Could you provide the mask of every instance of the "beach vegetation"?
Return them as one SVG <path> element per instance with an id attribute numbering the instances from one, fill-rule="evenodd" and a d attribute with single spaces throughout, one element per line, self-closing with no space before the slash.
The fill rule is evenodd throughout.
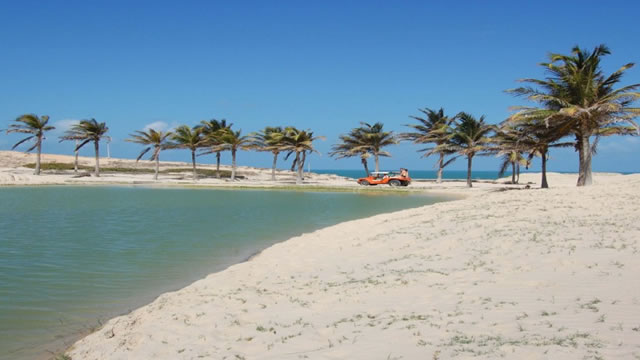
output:
<path id="1" fill-rule="evenodd" d="M 515 107 L 515 114 L 510 117 L 512 121 L 526 121 L 530 119 L 542 119 L 545 125 L 555 128 L 561 136 L 575 136 L 575 148 L 579 155 L 579 173 L 577 186 L 583 186 L 592 184 L 592 172 L 591 165 L 592 157 L 595 153 L 598 141 L 601 137 L 615 135 L 638 135 L 639 129 L 633 119 L 640 114 L 640 109 L 632 106 L 640 96 L 640 92 L 636 91 L 640 84 L 633 84 L 616 88 L 626 71 L 635 65 L 631 63 L 626 64 L 608 76 L 603 73 L 600 63 L 603 57 L 612 54 L 606 45 L 598 45 L 592 52 L 575 46 L 569 55 L 550 53 L 548 61 L 540 64 L 548 74 L 544 79 L 525 78 L 519 81 L 528 85 L 506 91 L 517 96 L 521 96 L 539 105 L 532 107 Z"/>
<path id="2" fill-rule="evenodd" d="M 55 127 L 48 124 L 49 120 L 49 116 L 46 115 L 40 116 L 33 114 L 24 114 L 15 119 L 14 123 L 10 124 L 6 134 L 13 133 L 17 133 L 28 134 L 28 136 L 22 139 L 12 146 L 12 150 L 24 143 L 31 140 L 33 141 L 33 145 L 26 150 L 26 152 L 30 152 L 36 149 L 36 164 L 34 172 L 35 175 L 40 175 L 41 166 L 41 147 L 45 132 L 50 131 L 55 129 Z"/>
<path id="3" fill-rule="evenodd" d="M 359 156 L 367 177 L 369 175 L 368 159 L 372 156 L 368 149 L 366 141 L 360 128 L 354 128 L 347 134 L 339 135 L 340 142 L 332 146 L 332 150 L 329 155 L 338 159 L 354 157 Z"/>
<path id="4" fill-rule="evenodd" d="M 64 135 L 60 137 L 60 141 L 72 140 L 78 142 L 74 150 L 77 151 L 85 145 L 91 142 L 94 142 L 95 156 L 95 167 L 94 176 L 98 177 L 100 176 L 99 155 L 99 143 L 103 138 L 107 137 L 106 134 L 109 130 L 105 122 L 99 123 L 94 118 L 87 120 L 81 120 L 70 128 Z"/>
<path id="5" fill-rule="evenodd" d="M 401 139 L 408 140 L 416 144 L 433 144 L 433 146 L 417 150 L 423 153 L 422 157 L 427 157 L 438 154 L 439 158 L 437 164 L 438 169 L 436 183 L 442 183 L 442 177 L 444 168 L 455 161 L 456 157 L 452 157 L 445 161 L 445 157 L 456 153 L 456 151 L 443 147 L 450 141 L 452 130 L 452 125 L 454 118 L 445 115 L 442 107 L 437 111 L 427 108 L 418 110 L 425 116 L 409 116 L 419 122 L 416 124 L 409 124 L 405 126 L 412 128 L 413 132 L 407 132 L 400 135 Z"/>
<path id="6" fill-rule="evenodd" d="M 154 180 L 158 180 L 159 166 L 159 160 L 160 152 L 170 147 L 169 139 L 173 134 L 172 132 L 158 131 L 153 129 L 149 129 L 145 131 L 137 131 L 133 134 L 130 134 L 130 138 L 125 140 L 126 141 L 148 146 L 143 149 L 136 159 L 138 161 L 147 153 L 151 151 L 150 161 L 155 161 L 155 169 Z"/>
<path id="7" fill-rule="evenodd" d="M 240 130 L 235 131 L 230 128 L 222 128 L 213 133 L 206 133 L 205 137 L 205 141 L 209 143 L 210 149 L 201 153 L 201 155 L 212 153 L 218 154 L 223 151 L 231 151 L 232 159 L 231 181 L 235 180 L 236 168 L 236 156 L 238 150 L 247 150 L 251 148 L 251 139 L 247 136 L 243 136 Z"/>
<path id="8" fill-rule="evenodd" d="M 171 139 L 173 141 L 172 148 L 188 149 L 191 153 L 193 176 L 193 180 L 197 182 L 196 154 L 197 150 L 205 145 L 205 140 L 202 134 L 203 131 L 201 127 L 192 128 L 186 125 L 181 125 L 174 129 Z"/>
<path id="9" fill-rule="evenodd" d="M 302 184 L 303 177 L 302 176 L 303 169 L 306 159 L 307 153 L 319 153 L 313 145 L 313 142 L 317 140 L 324 140 L 324 137 L 320 136 L 315 136 L 311 130 L 300 130 L 292 126 L 285 128 L 285 134 L 282 140 L 283 144 L 282 150 L 287 152 L 285 159 L 289 157 L 290 155 L 295 154 L 294 165 L 297 165 L 296 185 Z"/>
<path id="10" fill-rule="evenodd" d="M 196 126 L 196 129 L 200 130 L 203 136 L 206 140 L 202 146 L 211 148 L 219 144 L 218 140 L 216 136 L 220 130 L 231 129 L 233 123 L 227 123 L 226 119 L 216 120 L 218 119 L 213 119 L 209 120 L 202 120 L 199 125 Z M 218 172 L 217 177 L 220 178 L 220 172 L 221 154 L 222 150 L 213 150 L 210 152 L 204 152 L 207 153 L 215 153 L 216 161 L 216 169 Z"/>
<path id="11" fill-rule="evenodd" d="M 367 148 L 369 153 L 374 157 L 375 167 L 376 172 L 380 172 L 379 161 L 379 156 L 388 157 L 392 156 L 389 152 L 382 150 L 385 147 L 396 144 L 398 142 L 393 131 L 384 131 L 383 128 L 384 125 L 380 122 L 375 123 L 373 125 L 365 122 L 361 122 L 361 125 L 358 129 Z"/>
<path id="12" fill-rule="evenodd" d="M 156 172 L 153 168 L 137 167 L 102 167 L 100 172 L 107 173 L 118 173 L 141 174 L 148 174 Z M 74 170 L 73 164 L 63 163 L 41 163 L 41 171 L 65 171 Z M 231 178 L 231 170 L 222 170 L 218 171 L 209 169 L 197 169 L 198 175 L 202 177 L 216 177 L 219 173 L 222 178 Z M 192 169 L 186 168 L 169 168 L 160 170 L 161 174 L 183 173 L 192 171 Z M 94 167 L 79 165 L 78 169 L 85 171 L 90 171 Z M 37 165 L 34 163 L 27 163 L 20 166 L 33 169 Z M 236 174 L 236 178 L 245 178 L 245 176 Z"/>
<path id="13" fill-rule="evenodd" d="M 502 175 L 509 163 L 513 164 L 517 162 L 517 165 L 513 165 L 513 171 L 518 174 L 520 165 L 524 165 L 528 167 L 534 157 L 540 157 L 542 165 L 541 172 L 541 188 L 548 188 L 547 173 L 547 162 L 549 159 L 549 151 L 551 148 L 568 147 L 574 147 L 574 142 L 558 142 L 565 136 L 555 127 L 547 126 L 542 119 L 530 118 L 525 121 L 514 121 L 507 119 L 496 131 L 493 141 L 496 146 L 494 149 L 497 153 L 503 155 L 503 163 L 502 163 L 499 176 L 503 176 Z M 523 153 L 528 153 L 528 158 L 524 158 Z M 512 180 L 517 179 L 512 175 Z"/>
<path id="14" fill-rule="evenodd" d="M 270 152 L 273 156 L 271 179 L 272 181 L 276 181 L 276 175 L 275 177 L 278 156 L 284 147 L 285 130 L 281 127 L 274 127 L 268 126 L 258 132 L 250 134 L 251 142 L 251 148 L 258 151 Z"/>
<path id="15" fill-rule="evenodd" d="M 467 186 L 472 188 L 472 161 L 474 156 L 487 154 L 491 140 L 490 134 L 497 128 L 493 125 L 486 123 L 484 115 L 477 119 L 469 113 L 462 112 L 456 115 L 454 122 L 454 128 L 449 136 L 449 140 L 445 143 L 436 146 L 434 150 L 439 151 L 453 151 L 467 158 Z"/>
<path id="16" fill-rule="evenodd" d="M 499 178 L 503 177 L 510 166 L 511 168 L 511 184 L 518 184 L 519 180 L 521 166 L 528 166 L 529 164 L 524 156 L 524 152 L 520 143 L 522 134 L 515 129 L 508 126 L 502 126 L 497 129 L 492 141 L 495 146 L 494 150 L 501 159 L 498 174 Z"/>

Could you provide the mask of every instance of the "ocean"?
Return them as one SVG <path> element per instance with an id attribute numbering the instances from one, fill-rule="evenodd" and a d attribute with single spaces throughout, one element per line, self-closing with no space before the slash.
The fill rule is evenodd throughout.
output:
<path id="1" fill-rule="evenodd" d="M 334 174 L 355 179 L 366 176 L 364 169 L 335 170 L 327 169 L 318 170 L 312 169 L 312 172 L 322 174 Z M 437 179 L 437 171 L 433 170 L 410 170 L 409 176 L 413 179 Z M 472 174 L 473 179 L 494 180 L 498 178 L 498 171 L 473 171 Z M 466 179 L 467 174 L 466 170 L 462 171 L 454 170 L 449 171 L 445 169 L 443 176 L 444 179 Z M 383 169 L 380 171 L 400 171 L 397 169 L 389 170 Z M 509 172 L 503 176 L 510 176 Z M 370 169 L 372 172 L 374 169 Z"/>
<path id="2" fill-rule="evenodd" d="M 334 174 L 355 179 L 366 176 L 364 169 L 350 169 L 346 170 L 324 169 L 316 170 L 312 168 L 312 172 L 322 174 Z M 437 171 L 433 170 L 413 170 L 409 169 L 409 174 L 411 178 L 416 180 L 427 179 L 437 179 Z M 472 178 L 475 180 L 494 180 L 498 179 L 498 171 L 474 171 L 472 173 Z M 461 180 L 466 179 L 467 175 L 466 170 L 447 170 L 445 169 L 443 173 L 443 179 L 452 179 Z M 511 177 L 511 172 L 506 172 L 502 177 Z M 383 168 L 381 171 L 399 171 L 399 169 L 388 170 Z M 574 173 L 576 172 L 555 171 L 553 172 L 566 173 Z M 634 172 L 616 172 L 622 174 L 631 174 Z M 521 171 L 522 175 L 528 171 Z"/>

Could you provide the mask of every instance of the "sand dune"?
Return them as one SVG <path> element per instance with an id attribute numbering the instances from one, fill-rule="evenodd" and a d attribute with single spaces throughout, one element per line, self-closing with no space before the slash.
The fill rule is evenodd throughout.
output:
<path id="1" fill-rule="evenodd" d="M 550 174 L 550 182 L 557 187 L 547 190 L 472 191 L 466 199 L 348 222 L 297 237 L 271 247 L 253 259 L 212 275 L 178 291 L 164 294 L 152 303 L 126 315 L 110 320 L 104 327 L 76 343 L 68 353 L 74 359 L 435 359 L 464 358 L 559 359 L 640 358 L 640 262 L 638 257 L 640 233 L 640 175 L 596 175 L 594 187 L 575 188 L 575 175 Z"/>

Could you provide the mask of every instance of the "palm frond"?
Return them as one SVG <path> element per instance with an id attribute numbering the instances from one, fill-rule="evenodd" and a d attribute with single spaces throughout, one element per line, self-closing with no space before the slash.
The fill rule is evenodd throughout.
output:
<path id="1" fill-rule="evenodd" d="M 30 136 L 23 139 L 19 141 L 15 144 L 13 145 L 11 149 L 13 150 L 23 143 L 36 137 L 35 134 L 34 136 Z M 28 150 L 27 152 L 29 152 Z"/>
<path id="2" fill-rule="evenodd" d="M 152 149 L 152 147 L 148 147 L 144 149 L 142 149 L 144 150 L 140 153 L 136 159 L 136 161 L 138 161 L 148 152 Z"/>

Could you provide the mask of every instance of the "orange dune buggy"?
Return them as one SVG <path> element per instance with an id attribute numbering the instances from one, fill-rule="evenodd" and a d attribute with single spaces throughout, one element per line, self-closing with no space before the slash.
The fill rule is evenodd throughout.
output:
<path id="1" fill-rule="evenodd" d="M 368 177 L 360 178 L 358 180 L 358 184 L 365 186 L 371 186 L 381 184 L 387 184 L 391 186 L 407 186 L 411 183 L 412 179 L 409 177 L 408 170 L 403 168 L 398 172 L 372 172 Z"/>

